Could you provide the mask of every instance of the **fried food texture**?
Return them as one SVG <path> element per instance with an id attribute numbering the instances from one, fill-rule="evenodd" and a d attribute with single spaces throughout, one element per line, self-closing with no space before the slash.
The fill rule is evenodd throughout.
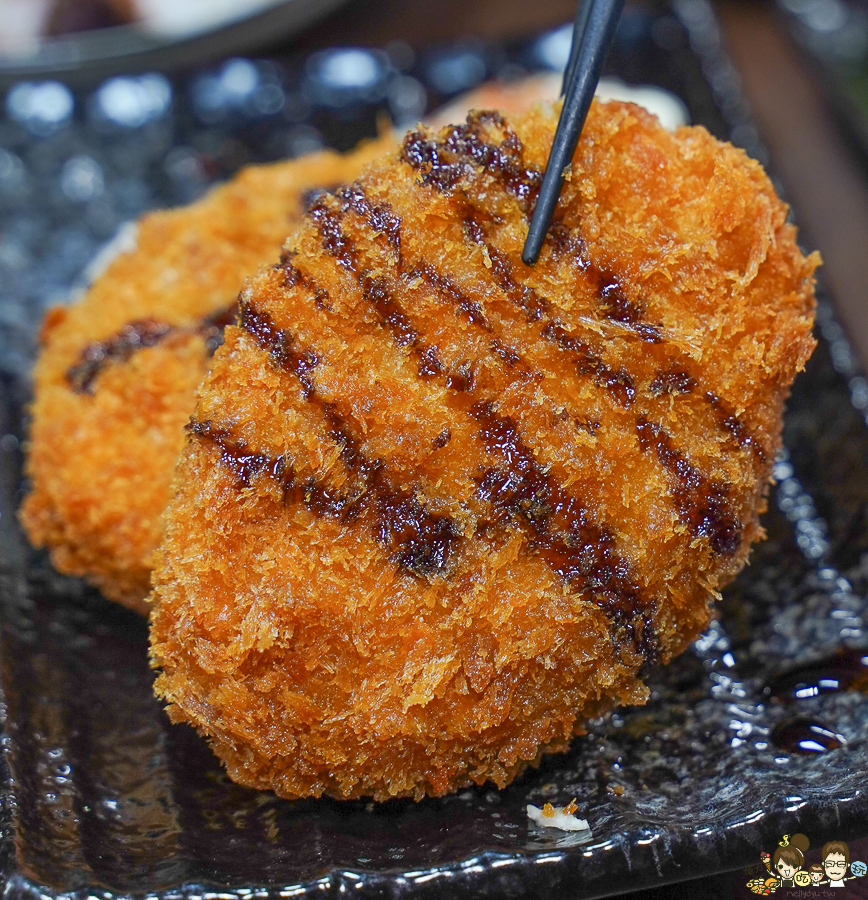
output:
<path id="1" fill-rule="evenodd" d="M 242 291 L 239 327 L 230 327 L 202 389 L 179 468 L 155 576 L 151 651 L 170 716 L 199 728 L 236 781 L 290 798 L 325 794 L 340 798 L 440 795 L 476 781 L 505 785 L 544 752 L 564 749 L 587 717 L 616 704 L 644 703 L 643 664 L 676 656 L 709 621 L 709 603 L 747 560 L 780 436 L 782 408 L 793 378 L 812 351 L 814 257 L 803 258 L 783 205 L 758 163 L 697 127 L 668 133 L 638 106 L 594 103 L 552 229 L 534 269 L 519 260 L 529 214 L 557 121 L 551 106 L 508 120 L 495 113 L 473 113 L 465 125 L 409 133 L 399 151 L 371 165 L 353 184 L 316 200 L 278 265 L 262 270 Z"/>
<path id="2" fill-rule="evenodd" d="M 94 283 L 80 303 L 50 311 L 42 328 L 40 357 L 36 366 L 27 470 L 33 488 L 22 506 L 21 518 L 32 544 L 49 546 L 54 566 L 64 573 L 87 576 L 107 597 L 146 613 L 153 554 L 161 539 L 175 465 L 184 444 L 183 429 L 195 405 L 195 392 L 205 375 L 226 323 L 233 320 L 237 294 L 248 274 L 276 258 L 285 239 L 301 220 L 311 187 L 333 187 L 355 177 L 366 163 L 392 144 L 391 140 L 371 143 L 344 157 L 329 150 L 296 160 L 249 168 L 190 207 L 151 213 L 138 222 L 136 248 L 119 256 Z"/>
<path id="3" fill-rule="evenodd" d="M 65 573 L 88 577 L 108 597 L 146 615 L 154 553 L 163 535 L 163 516 L 177 459 L 184 445 L 183 428 L 195 406 L 195 390 L 205 376 L 226 324 L 234 320 L 236 296 L 245 278 L 261 265 L 276 260 L 285 238 L 300 224 L 305 206 L 318 188 L 332 188 L 355 178 L 366 163 L 396 146 L 396 137 L 385 135 L 343 156 L 328 150 L 295 160 L 247 168 L 230 182 L 189 207 L 146 215 L 137 225 L 136 248 L 122 255 L 96 280 L 82 301 L 71 307 L 52 309 L 45 320 L 35 378 L 27 470 L 32 488 L 22 507 L 21 520 L 33 545 L 49 547 L 55 567 Z M 535 100 L 557 93 L 551 76 L 534 76 L 512 86 L 486 84 L 456 100 L 451 109 L 463 112 L 482 101 L 524 110 Z"/>

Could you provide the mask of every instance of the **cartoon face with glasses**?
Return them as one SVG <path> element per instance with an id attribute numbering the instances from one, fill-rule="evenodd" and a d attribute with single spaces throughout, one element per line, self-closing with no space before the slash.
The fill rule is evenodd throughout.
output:
<path id="1" fill-rule="evenodd" d="M 824 845 L 822 851 L 822 863 L 825 875 L 829 880 L 829 887 L 843 887 L 846 874 L 849 863 L 849 849 L 846 843 L 839 841 L 831 841 Z"/>

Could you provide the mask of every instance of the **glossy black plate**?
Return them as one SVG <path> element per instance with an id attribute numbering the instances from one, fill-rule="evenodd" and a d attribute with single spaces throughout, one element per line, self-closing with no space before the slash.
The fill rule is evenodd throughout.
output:
<path id="1" fill-rule="evenodd" d="M 321 55 L 284 66 L 238 60 L 178 82 L 127 79 L 113 86 L 141 102 L 112 105 L 101 92 L 70 94 L 66 117 L 9 112 L 0 121 L 0 357 L 5 401 L 0 424 L 0 579 L 0 673 L 4 719 L 0 864 L 10 897 L 277 898 L 340 896 L 594 897 L 751 864 L 785 832 L 804 831 L 813 843 L 868 834 L 864 774 L 868 769 L 868 697 L 856 689 L 864 675 L 861 652 L 835 656 L 840 647 L 864 648 L 868 574 L 868 388 L 825 301 L 820 307 L 821 344 L 795 389 L 787 417 L 785 445 L 765 522 L 769 539 L 755 550 L 751 565 L 723 597 L 720 621 L 682 657 L 653 676 L 650 704 L 595 720 L 569 754 L 548 760 L 504 791 L 482 788 L 423 803 L 287 802 L 231 784 L 202 740 L 187 728 L 171 726 L 151 694 L 145 624 L 75 580 L 61 577 L 24 545 L 13 518 L 23 490 L 20 478 L 22 420 L 35 329 L 43 308 L 66 293 L 95 249 L 123 221 L 149 206 L 183 201 L 242 164 L 329 142 L 344 148 L 371 131 L 379 108 L 406 120 L 487 76 L 552 65 L 563 56 L 566 32 L 507 47 L 463 43 L 418 57 L 401 45 L 354 59 L 367 81 L 328 83 Z M 763 156 L 706 0 L 678 0 L 675 10 L 633 6 L 626 15 L 608 68 L 628 82 L 661 84 L 684 98 L 695 121 Z M 565 803 L 575 795 L 592 835 L 536 829 L 526 817 L 525 804 Z M 806 697 L 796 700 L 800 679 L 780 680 L 781 671 L 820 661 L 800 678 Z"/>

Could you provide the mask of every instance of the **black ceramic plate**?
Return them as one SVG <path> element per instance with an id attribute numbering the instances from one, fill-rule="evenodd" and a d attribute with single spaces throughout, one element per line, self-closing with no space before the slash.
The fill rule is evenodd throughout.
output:
<path id="1" fill-rule="evenodd" d="M 564 33 L 508 48 L 462 44 L 416 59 L 406 46 L 354 58 L 359 77 L 351 84 L 324 81 L 322 55 L 281 68 L 240 60 L 176 83 L 130 79 L 110 83 L 127 106 L 105 93 L 68 96 L 69 112 L 57 116 L 58 104 L 10 105 L 0 128 L 0 350 L 5 403 L 0 431 L 2 571 L 0 653 L 4 719 L 1 865 L 11 897 L 289 898 L 306 896 L 591 897 L 701 875 L 751 862 L 785 832 L 804 831 L 815 842 L 868 832 L 863 778 L 868 765 L 868 697 L 853 689 L 864 674 L 860 652 L 835 656 L 840 647 L 863 648 L 868 580 L 868 389 L 826 304 L 820 307 L 821 344 L 794 391 L 786 420 L 786 448 L 765 520 L 768 537 L 721 603 L 721 618 L 691 650 L 653 677 L 650 703 L 596 720 L 567 755 L 549 759 L 502 792 L 486 787 L 423 803 L 286 802 L 230 784 L 207 747 L 191 730 L 170 725 L 151 693 L 145 624 L 76 581 L 56 575 L 41 556 L 26 549 L 13 519 L 21 495 L 20 440 L 34 330 L 44 307 L 67 290 L 90 255 L 121 221 L 152 205 L 179 202 L 244 162 L 308 148 L 323 140 L 346 147 L 373 128 L 376 111 L 385 106 L 406 119 L 490 74 L 512 74 L 553 62 L 564 46 Z M 662 84 L 683 97 L 696 121 L 762 155 L 706 0 L 679 0 L 675 11 L 633 7 L 624 19 L 609 69 L 627 81 Z M 591 835 L 541 830 L 529 824 L 524 805 L 574 798 L 591 825 Z M 819 686 L 815 696 L 794 699 L 798 680 Z M 789 682 L 779 673 L 811 663 L 818 664 Z"/>

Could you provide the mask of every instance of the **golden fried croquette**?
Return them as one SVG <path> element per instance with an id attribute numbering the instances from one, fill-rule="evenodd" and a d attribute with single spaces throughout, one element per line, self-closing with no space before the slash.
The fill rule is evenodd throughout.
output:
<path id="1" fill-rule="evenodd" d="M 300 221 L 311 187 L 334 187 L 357 175 L 363 165 L 394 143 L 384 138 L 345 156 L 326 151 L 296 160 L 249 168 L 190 207 L 151 213 L 138 223 L 136 248 L 116 259 L 77 305 L 51 310 L 42 329 L 40 355 L 36 368 L 27 472 L 33 486 L 20 515 L 32 544 L 49 546 L 54 567 L 65 573 L 85 576 L 109 597 L 145 613 L 153 554 L 162 536 L 162 513 L 169 499 L 172 475 L 184 442 L 183 429 L 195 405 L 195 391 L 205 375 L 225 324 L 234 318 L 235 298 L 246 276 L 263 263 L 275 260 L 286 237 Z"/>
<path id="2" fill-rule="evenodd" d="M 783 404 L 794 376 L 812 351 L 814 257 L 802 257 L 787 212 L 758 163 L 697 127 L 669 133 L 636 105 L 594 103 L 539 263 L 530 269 L 519 259 L 529 216 L 555 128 L 557 111 L 544 107 L 509 120 L 495 113 L 473 113 L 462 126 L 410 132 L 399 151 L 371 165 L 353 185 L 317 199 L 277 266 L 262 270 L 242 291 L 239 327 L 230 327 L 198 397 L 155 571 L 151 639 L 157 689 L 174 721 L 189 722 L 207 736 L 234 780 L 290 798 L 326 794 L 341 798 L 439 795 L 487 778 L 502 786 L 545 752 L 564 749 L 587 717 L 611 706 L 645 702 L 642 664 L 676 656 L 709 621 L 709 602 L 746 562 L 779 440 Z"/>
<path id="3" fill-rule="evenodd" d="M 110 598 L 146 615 L 153 554 L 162 536 L 162 513 L 169 499 L 172 474 L 183 445 L 183 428 L 194 408 L 196 388 L 205 375 L 225 325 L 234 318 L 234 299 L 245 277 L 262 264 L 276 260 L 285 238 L 300 222 L 304 206 L 316 188 L 331 187 L 353 179 L 367 162 L 396 144 L 389 135 L 344 156 L 328 151 L 279 164 L 251 167 L 192 206 L 146 216 L 138 225 L 137 247 L 114 262 L 76 306 L 52 310 L 46 317 L 37 367 L 27 470 L 33 486 L 20 515 L 32 544 L 49 547 L 54 565 L 62 572 L 85 576 Z M 550 78 L 533 77 L 513 86 L 484 85 L 453 103 L 463 111 L 480 100 L 496 97 L 510 108 L 525 108 L 555 89 Z"/>

